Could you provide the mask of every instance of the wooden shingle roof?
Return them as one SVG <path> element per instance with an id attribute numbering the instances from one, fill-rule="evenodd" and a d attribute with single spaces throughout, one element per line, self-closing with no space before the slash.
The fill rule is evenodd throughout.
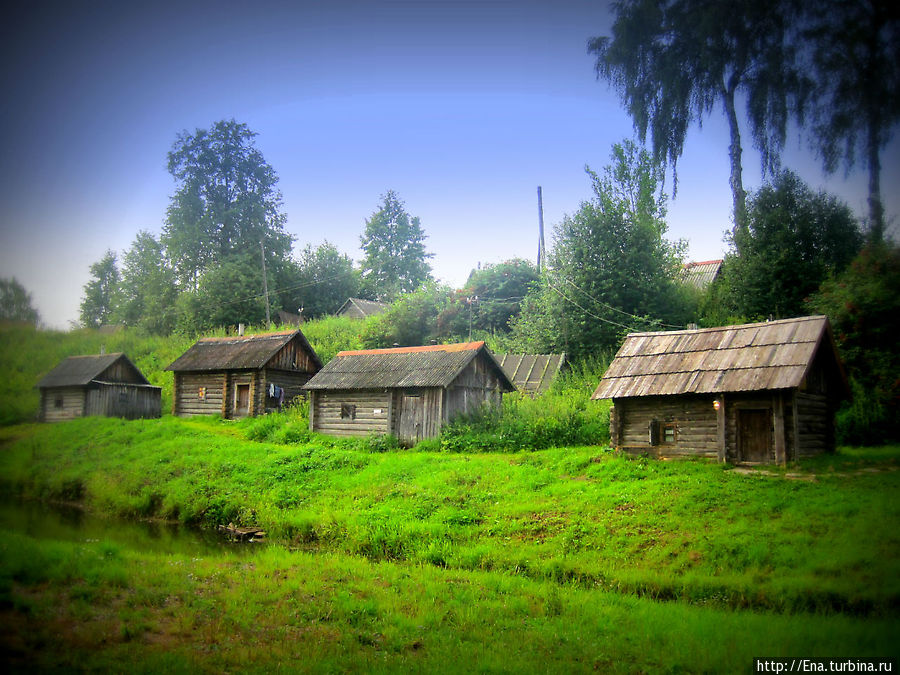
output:
<path id="1" fill-rule="evenodd" d="M 565 363 L 565 354 L 496 354 L 495 358 L 518 390 L 533 394 L 543 393 L 549 389 L 555 377 L 559 374 Z"/>
<path id="2" fill-rule="evenodd" d="M 37 383 L 38 388 L 77 386 L 84 386 L 96 379 L 120 359 L 125 361 L 133 372 L 134 379 L 145 384 L 150 384 L 139 370 L 128 358 L 124 353 L 108 353 L 110 354 L 71 356 L 62 361 Z"/>
<path id="3" fill-rule="evenodd" d="M 484 341 L 454 344 L 338 352 L 332 360 L 307 382 L 305 388 L 310 390 L 333 389 L 343 390 L 422 387 L 447 387 L 476 357 L 483 356 L 490 368 L 494 369 L 504 391 L 515 391 L 514 386 L 486 347 Z"/>
<path id="4" fill-rule="evenodd" d="M 604 375 L 592 398 L 601 399 L 696 393 L 744 392 L 794 388 L 800 385 L 807 373 L 819 348 L 829 350 L 846 391 L 846 384 L 826 316 L 811 316 L 770 322 L 692 330 L 629 334 Z"/>
<path id="5" fill-rule="evenodd" d="M 284 347 L 292 340 L 299 337 L 301 343 L 317 366 L 321 366 L 321 362 L 301 331 L 297 329 L 292 330 L 237 337 L 202 338 L 164 370 L 171 371 L 201 371 L 251 369 L 261 369 Z"/>

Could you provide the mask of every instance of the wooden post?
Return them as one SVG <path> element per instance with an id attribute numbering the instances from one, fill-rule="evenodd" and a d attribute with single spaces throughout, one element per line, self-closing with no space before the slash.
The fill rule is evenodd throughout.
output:
<path id="1" fill-rule="evenodd" d="M 316 395 L 316 390 L 309 390 L 308 395 L 309 406 L 308 410 L 309 420 L 309 427 L 310 431 L 315 431 L 315 417 Z"/>
<path id="2" fill-rule="evenodd" d="M 801 439 L 799 427 L 799 420 L 798 397 L 796 389 L 794 389 L 792 397 L 792 421 L 793 437 L 794 441 L 792 451 L 794 461 L 799 461 L 800 457 Z"/>
<path id="3" fill-rule="evenodd" d="M 774 429 L 775 439 L 775 457 L 776 463 L 782 466 L 786 464 L 785 451 L 785 432 L 784 409 L 784 398 L 782 392 L 777 392 L 773 397 Z"/>
<path id="4" fill-rule="evenodd" d="M 725 463 L 727 458 L 726 447 L 726 416 L 725 411 L 726 403 L 724 394 L 719 394 L 716 399 L 720 403 L 716 411 L 717 427 L 717 458 L 720 463 Z"/>

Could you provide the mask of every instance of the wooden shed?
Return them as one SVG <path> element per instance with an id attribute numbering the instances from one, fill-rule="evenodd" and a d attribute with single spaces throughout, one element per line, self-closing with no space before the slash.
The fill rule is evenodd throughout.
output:
<path id="1" fill-rule="evenodd" d="M 302 387 L 323 365 L 301 331 L 293 330 L 247 336 L 201 339 L 165 369 L 174 372 L 173 414 L 185 416 L 220 414 L 223 418 L 230 419 L 258 415 L 277 408 L 302 393 Z"/>
<path id="2" fill-rule="evenodd" d="M 161 388 L 151 385 L 136 366 L 122 353 L 76 356 L 65 358 L 37 384 L 40 391 L 40 409 L 39 416 L 42 421 L 60 421 L 85 416 L 106 416 L 130 419 L 147 418 L 158 418 L 161 414 Z"/>
<path id="3" fill-rule="evenodd" d="M 362 319 L 377 315 L 386 311 L 389 306 L 389 303 L 368 300 L 357 298 L 348 298 L 342 306 L 337 310 L 336 315 Z"/>
<path id="4" fill-rule="evenodd" d="M 684 455 L 704 456 L 735 463 L 781 463 L 835 449 L 834 414 L 840 402 L 851 395 L 826 316 L 815 316 L 769 322 L 695 330 L 628 334 L 592 398 L 614 400 L 610 425 L 612 444 L 621 449 L 666 457 Z"/>
<path id="5" fill-rule="evenodd" d="M 420 440 L 438 435 L 443 425 L 461 413 L 472 412 L 484 405 L 499 405 L 502 394 L 516 389 L 483 342 L 341 352 L 307 383 L 306 388 L 310 395 L 310 430 L 334 435 L 392 434 L 406 445 L 413 445 Z"/>
<path id="6" fill-rule="evenodd" d="M 566 366 L 566 357 L 564 353 L 556 354 L 496 354 L 495 358 L 518 390 L 533 396 L 546 392 L 550 387 L 557 376 Z"/>

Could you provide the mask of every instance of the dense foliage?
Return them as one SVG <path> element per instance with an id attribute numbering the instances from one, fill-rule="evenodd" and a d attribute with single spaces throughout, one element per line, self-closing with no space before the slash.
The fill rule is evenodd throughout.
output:
<path id="1" fill-rule="evenodd" d="M 815 193 L 793 173 L 784 171 L 772 182 L 761 187 L 749 200 L 747 229 L 734 234 L 731 250 L 724 260 L 721 282 L 727 289 L 715 298 L 719 303 L 717 311 L 758 320 L 770 317 L 785 318 L 804 315 L 807 311 L 805 302 L 827 278 L 843 271 L 861 248 L 863 238 L 853 214 L 845 204 L 823 192 Z"/>
<path id="2" fill-rule="evenodd" d="M 825 282 L 810 303 L 811 310 L 829 315 L 836 339 L 853 387 L 853 400 L 838 413 L 838 434 L 842 442 L 875 443 L 900 439 L 900 351 L 897 344 L 900 331 L 900 248 L 897 244 L 881 242 L 867 245 L 846 270 Z"/>
<path id="3" fill-rule="evenodd" d="M 625 333 L 638 329 L 660 328 L 665 324 L 685 325 L 690 308 L 678 282 L 683 244 L 669 242 L 665 237 L 666 197 L 662 191 L 663 171 L 645 151 L 627 141 L 614 146 L 611 165 L 606 167 L 602 176 L 588 170 L 593 182 L 594 200 L 584 203 L 574 215 L 565 217 L 555 228 L 553 249 L 549 256 L 549 269 L 524 305 L 523 313 L 513 323 L 513 339 L 542 350 L 564 351 L 578 357 L 614 348 Z"/>

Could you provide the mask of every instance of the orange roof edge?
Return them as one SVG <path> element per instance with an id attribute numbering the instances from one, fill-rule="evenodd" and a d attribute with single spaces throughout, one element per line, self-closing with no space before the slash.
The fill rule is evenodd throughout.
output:
<path id="1" fill-rule="evenodd" d="M 476 341 L 474 342 L 460 343 L 440 345 L 433 345 L 362 350 L 351 350 L 338 352 L 337 356 L 361 355 L 370 354 L 395 354 L 440 351 L 450 352 L 471 351 L 477 350 L 485 346 L 485 341 Z"/>
<path id="2" fill-rule="evenodd" d="M 697 262 L 689 262 L 684 264 L 683 267 L 688 268 L 699 266 L 708 265 L 719 263 L 723 263 L 723 259 L 716 259 L 712 260 Z"/>

